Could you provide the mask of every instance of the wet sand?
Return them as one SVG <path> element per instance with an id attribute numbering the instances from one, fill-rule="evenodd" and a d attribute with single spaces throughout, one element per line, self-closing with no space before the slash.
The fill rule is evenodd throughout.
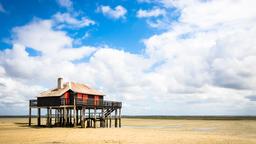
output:
<path id="1" fill-rule="evenodd" d="M 89 128 L 45 128 L 27 127 L 27 119 L 23 118 L 0 118 L 0 144 L 13 143 L 40 143 L 44 144 L 51 143 L 89 143 L 93 144 L 112 143 L 124 144 L 129 143 L 138 143 L 157 144 L 155 143 L 166 144 L 174 143 L 177 144 L 252 144 L 256 143 L 256 120 L 172 120 L 150 119 L 122 119 L 122 128 L 95 128 L 97 129 Z M 37 119 L 33 119 L 34 124 Z"/>

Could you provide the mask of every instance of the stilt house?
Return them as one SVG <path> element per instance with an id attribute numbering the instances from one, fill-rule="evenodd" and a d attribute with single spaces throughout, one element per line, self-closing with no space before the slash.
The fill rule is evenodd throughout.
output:
<path id="1" fill-rule="evenodd" d="M 113 118 L 115 127 L 121 127 L 121 113 L 122 103 L 114 101 L 108 101 L 104 100 L 104 94 L 91 88 L 86 85 L 72 82 L 68 82 L 64 83 L 62 78 L 58 78 L 57 83 L 57 88 L 56 88 L 42 92 L 36 99 L 29 101 L 29 125 L 31 125 L 31 109 L 36 107 L 37 111 L 37 125 L 40 126 L 41 124 L 41 109 L 47 109 L 46 120 L 46 125 L 50 127 L 55 126 L 60 126 L 64 127 L 66 126 L 71 127 L 75 127 L 79 126 L 84 127 L 111 127 L 112 122 L 111 121 Z"/>

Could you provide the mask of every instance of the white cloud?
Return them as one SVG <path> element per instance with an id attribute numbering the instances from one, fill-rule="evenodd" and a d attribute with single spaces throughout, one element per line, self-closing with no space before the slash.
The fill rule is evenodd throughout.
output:
<path id="1" fill-rule="evenodd" d="M 62 7 L 64 7 L 68 9 L 72 9 L 73 7 L 73 2 L 70 0 L 57 0 L 58 4 Z"/>
<path id="2" fill-rule="evenodd" d="M 1 3 L 0 4 L 0 12 L 5 13 L 3 12 L 7 12 L 6 11 Z"/>
<path id="3" fill-rule="evenodd" d="M 104 15 L 114 19 L 125 18 L 125 13 L 126 15 L 127 11 L 123 6 L 119 5 L 117 6 L 113 9 L 109 6 L 102 6 L 98 7 L 97 11 L 102 12 Z"/>
<path id="4" fill-rule="evenodd" d="M 162 16 L 166 14 L 166 11 L 163 9 L 157 8 L 153 8 L 155 9 L 147 10 L 143 10 L 141 9 L 137 11 L 137 17 L 141 18 L 154 17 Z"/>
<path id="5" fill-rule="evenodd" d="M 73 16 L 69 13 L 56 13 L 53 17 L 54 21 L 57 23 L 59 28 L 66 27 L 71 27 L 80 28 L 92 25 L 96 24 L 94 23 L 96 22 L 88 18 L 84 17 L 83 17 L 80 19 L 78 19 Z"/>
<path id="6" fill-rule="evenodd" d="M 255 95 L 256 77 L 254 65 L 256 61 L 256 51 L 255 47 L 256 37 L 256 28 L 255 13 L 250 13 L 244 12 L 244 15 L 237 15 L 230 17 L 229 12 L 225 12 L 223 5 L 228 6 L 232 8 L 240 6 L 241 11 L 253 11 L 250 5 L 247 7 L 243 1 L 199 1 L 192 2 L 186 1 L 169 1 L 171 5 L 180 10 L 181 17 L 171 28 L 160 34 L 152 36 L 144 40 L 145 46 L 145 53 L 141 54 L 134 54 L 108 47 L 95 47 L 85 46 L 77 48 L 73 48 L 74 39 L 70 38 L 63 30 L 57 30 L 52 28 L 53 24 L 51 20 L 36 20 L 24 26 L 14 28 L 13 33 L 13 48 L 0 51 L 0 87 L 6 87 L 0 90 L 0 105 L 4 105 L 13 101 L 14 97 L 22 106 L 27 102 L 26 100 L 37 94 L 41 89 L 56 87 L 56 77 L 63 76 L 65 80 L 75 81 L 88 84 L 103 91 L 107 95 L 105 99 L 119 100 L 123 101 L 124 109 L 124 114 L 166 114 L 170 115 L 199 114 L 199 115 L 228 114 L 234 115 L 239 114 L 250 115 L 255 114 L 256 103 L 247 97 Z M 42 52 L 41 56 L 32 57 L 24 50 L 27 46 Z M 6 94 L 14 95 L 4 101 L 2 97 Z M 203 21 L 212 18 L 207 18 L 208 14 L 213 18 L 204 24 Z M 76 63 L 73 61 L 80 61 Z"/>

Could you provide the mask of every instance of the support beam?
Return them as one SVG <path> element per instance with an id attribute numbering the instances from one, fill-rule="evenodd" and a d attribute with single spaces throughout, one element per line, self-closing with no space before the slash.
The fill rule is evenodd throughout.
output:
<path id="1" fill-rule="evenodd" d="M 80 110 L 76 109 L 76 124 L 78 125 L 80 117 L 79 119 L 79 111 Z"/>
<path id="2" fill-rule="evenodd" d="M 65 125 L 63 123 L 63 109 L 60 109 L 60 126 L 61 126 Z"/>
<path id="3" fill-rule="evenodd" d="M 96 128 L 96 106 L 94 109 L 94 128 Z"/>
<path id="4" fill-rule="evenodd" d="M 82 113 L 81 117 L 82 115 L 81 122 L 81 127 L 84 128 L 85 126 L 85 107 L 82 107 Z"/>
<path id="5" fill-rule="evenodd" d="M 76 96 L 74 94 L 74 107 L 73 111 L 74 119 L 74 127 L 78 126 L 77 125 L 77 122 L 76 117 L 77 119 L 76 113 L 77 115 L 76 106 Z"/>
<path id="6" fill-rule="evenodd" d="M 112 125 L 112 119 L 111 112 L 109 116 L 108 115 L 109 119 L 109 126 L 111 129 Z"/>
<path id="7" fill-rule="evenodd" d="M 115 127 L 117 127 L 117 109 L 115 109 Z"/>
<path id="8" fill-rule="evenodd" d="M 38 112 L 37 123 L 38 126 L 41 126 L 41 110 L 42 109 L 38 108 Z"/>
<path id="9" fill-rule="evenodd" d="M 121 108 L 119 108 L 119 128 L 121 128 Z"/>
<path id="10" fill-rule="evenodd" d="M 53 126 L 52 125 L 52 108 L 50 106 L 49 113 L 49 127 Z"/>
<path id="11" fill-rule="evenodd" d="M 47 115 L 46 122 L 46 126 L 49 126 L 49 108 L 47 106 Z"/>
<path id="12" fill-rule="evenodd" d="M 104 108 L 102 108 L 101 115 L 101 127 L 105 127 L 105 119 L 104 112 Z"/>
<path id="13" fill-rule="evenodd" d="M 58 116 L 57 117 L 58 112 L 57 114 L 57 109 L 55 109 L 54 114 L 54 125 L 56 125 Z"/>
<path id="14" fill-rule="evenodd" d="M 105 120 L 105 127 L 109 128 L 108 127 L 108 115 Z"/>
<path id="15" fill-rule="evenodd" d="M 31 126 L 31 107 L 29 105 L 29 126 Z"/>
<path id="16" fill-rule="evenodd" d="M 64 108 L 63 113 L 63 119 L 64 117 L 63 122 L 64 126 L 68 125 L 67 124 L 67 108 Z"/>

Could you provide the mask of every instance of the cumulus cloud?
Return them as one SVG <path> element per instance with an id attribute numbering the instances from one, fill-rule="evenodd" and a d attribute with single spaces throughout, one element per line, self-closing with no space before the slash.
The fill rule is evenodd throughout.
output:
<path id="1" fill-rule="evenodd" d="M 62 7 L 64 7 L 68 9 L 72 9 L 73 7 L 73 2 L 70 0 L 57 0 L 57 3 Z"/>
<path id="2" fill-rule="evenodd" d="M 103 6 L 105 5 L 98 7 L 97 10 L 98 11 L 102 13 L 103 13 L 103 15 L 107 16 L 114 19 L 125 18 L 125 13 L 126 15 L 127 11 L 123 6 L 119 5 L 112 9 L 110 6 Z"/>
<path id="3" fill-rule="evenodd" d="M 166 11 L 163 9 L 157 8 L 156 8 L 149 10 L 145 10 L 139 9 L 137 12 L 137 17 L 140 18 L 155 17 L 162 16 L 166 14 Z"/>
<path id="4" fill-rule="evenodd" d="M 54 20 L 57 24 L 59 28 L 66 27 L 71 27 L 80 28 L 92 25 L 96 24 L 94 23 L 96 22 L 88 18 L 84 17 L 83 17 L 80 19 L 78 19 L 73 16 L 69 13 L 56 13 L 53 17 Z"/>

